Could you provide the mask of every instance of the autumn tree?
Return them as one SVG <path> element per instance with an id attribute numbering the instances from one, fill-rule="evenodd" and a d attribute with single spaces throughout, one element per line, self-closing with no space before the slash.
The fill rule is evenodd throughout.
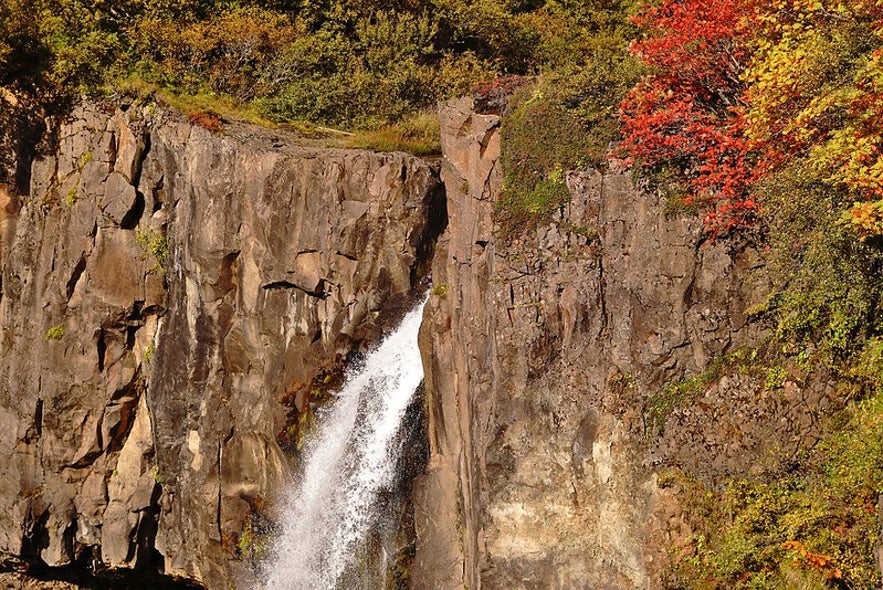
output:
<path id="1" fill-rule="evenodd" d="M 699 206 L 704 211 L 706 228 L 715 237 L 735 228 L 749 226 L 758 208 L 750 187 L 762 171 L 757 165 L 755 150 L 745 132 L 746 128 L 743 73 L 750 56 L 748 46 L 751 36 L 753 17 L 747 0 L 664 0 L 661 4 L 642 13 L 634 21 L 646 32 L 631 48 L 652 71 L 630 91 L 621 105 L 624 138 L 619 151 L 631 163 L 645 170 L 673 172 L 680 179 L 683 192 L 678 198 L 682 204 Z"/>
<path id="2" fill-rule="evenodd" d="M 749 85 L 748 133 L 782 158 L 806 158 L 806 168 L 830 186 L 831 193 L 840 194 L 839 201 L 855 203 L 844 217 L 862 238 L 883 235 L 883 85 L 883 4 L 869 0 L 788 0 L 772 5 L 759 4 L 756 51 L 745 77 Z"/>

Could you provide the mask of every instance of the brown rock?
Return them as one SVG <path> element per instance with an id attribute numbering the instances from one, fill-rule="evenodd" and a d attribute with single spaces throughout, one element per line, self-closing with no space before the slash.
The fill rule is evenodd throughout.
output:
<path id="1" fill-rule="evenodd" d="M 174 112 L 133 105 L 126 110 L 83 104 L 57 130 L 57 148 L 29 164 L 31 183 L 19 201 L 8 188 L 0 193 L 2 288 L 0 299 L 0 427 L 6 434 L 0 438 L 0 560 L 61 566 L 92 562 L 96 571 L 123 578 L 130 569 L 165 570 L 156 583 L 174 585 L 170 576 L 214 589 L 230 588 L 237 568 L 235 542 L 254 510 L 272 515 L 272 502 L 286 486 L 288 463 L 276 441 L 288 418 L 281 399 L 295 382 L 305 382 L 354 348 L 375 339 L 408 301 L 443 219 L 431 219 L 442 193 L 435 168 L 407 155 L 306 147 L 284 134 L 231 123 L 220 136 L 192 127 Z"/>
<path id="2" fill-rule="evenodd" d="M 529 234 L 502 241 L 493 223 L 493 210 L 503 178 L 499 165 L 499 118 L 475 114 L 469 99 L 442 106 L 443 179 L 448 193 L 449 227 L 440 239 L 433 264 L 434 295 L 426 311 L 421 343 L 424 357 L 431 454 L 429 471 L 419 481 L 415 499 L 418 537 L 412 588 L 495 588 L 504 589 L 657 588 L 669 558 L 668 529 L 680 524 L 675 501 L 656 487 L 651 458 L 660 453 L 649 448 L 642 417 L 643 400 L 673 378 L 703 370 L 709 360 L 730 349 L 752 342 L 760 331 L 745 323 L 745 308 L 763 299 L 766 287 L 764 274 L 747 272 L 759 257 L 748 248 L 730 252 L 722 245 L 700 246 L 699 220 L 665 217 L 661 198 L 638 189 L 628 174 L 573 172 L 566 177 L 573 198 L 563 212 Z M 750 461 L 756 448 L 739 460 Z"/>

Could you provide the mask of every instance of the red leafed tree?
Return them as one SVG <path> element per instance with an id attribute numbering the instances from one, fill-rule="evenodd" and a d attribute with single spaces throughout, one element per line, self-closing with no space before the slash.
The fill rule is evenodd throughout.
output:
<path id="1" fill-rule="evenodd" d="M 745 134 L 742 73 L 749 58 L 747 44 L 751 35 L 751 0 L 663 0 L 659 6 L 649 8 L 634 21 L 645 31 L 645 36 L 633 44 L 633 50 L 652 71 L 620 103 L 625 138 L 619 151 L 628 163 L 648 169 L 671 168 L 682 177 L 686 193 L 680 198 L 686 204 L 697 204 L 704 211 L 707 231 L 714 237 L 751 224 L 757 207 L 751 195 L 751 186 L 761 173 L 755 162 L 755 153 Z"/>

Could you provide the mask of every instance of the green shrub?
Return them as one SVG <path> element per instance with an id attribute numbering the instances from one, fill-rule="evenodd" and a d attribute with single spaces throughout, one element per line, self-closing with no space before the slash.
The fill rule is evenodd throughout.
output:
<path id="1" fill-rule="evenodd" d="M 48 329 L 45 334 L 45 339 L 48 341 L 58 341 L 62 340 L 65 334 L 65 327 L 63 323 L 54 326 Z"/>
<path id="2" fill-rule="evenodd" d="M 593 142 L 587 129 L 576 113 L 545 98 L 542 85 L 520 89 L 511 100 L 516 104 L 510 115 L 504 117 L 502 131 L 502 162 L 505 178 L 500 198 L 496 205 L 497 219 L 507 230 L 517 232 L 537 223 L 566 204 L 570 197 L 564 178 L 564 171 L 583 167 L 595 157 L 601 156 L 593 150 Z"/>
<path id="3" fill-rule="evenodd" d="M 78 168 L 81 172 L 85 167 L 86 165 L 93 161 L 94 157 L 94 153 L 91 151 L 86 151 L 80 158 L 78 162 Z"/>
<path id="4" fill-rule="evenodd" d="M 50 51 L 40 33 L 39 5 L 29 0 L 6 0 L 0 7 L 0 71 L 0 85 L 7 88 L 16 86 L 20 89 L 30 89 L 43 82 L 51 55 Z"/>
<path id="5" fill-rule="evenodd" d="M 534 87 L 521 89 L 511 100 L 511 113 L 504 118 L 502 132 L 503 146 L 502 163 L 505 179 L 502 195 L 497 207 L 498 220 L 505 232 L 519 232 L 532 227 L 566 204 L 569 199 L 562 172 L 582 168 L 605 169 L 610 143 L 619 138 L 618 104 L 625 93 L 640 77 L 641 67 L 627 49 L 635 32 L 627 17 L 635 2 L 625 1 L 606 3 L 604 7 L 586 4 L 549 3 L 539 10 L 525 14 L 524 18 L 537 33 L 537 61 L 543 64 L 541 81 Z"/>
<path id="6" fill-rule="evenodd" d="M 143 356 L 143 362 L 145 365 L 149 365 L 154 354 L 156 349 L 155 342 L 151 341 L 148 345 L 144 351 Z"/>
<path id="7" fill-rule="evenodd" d="M 206 91 L 227 95 L 243 101 L 253 99 L 271 90 L 267 69 L 281 50 L 293 41 L 298 31 L 284 14 L 253 6 L 253 5 L 225 7 L 203 20 L 182 21 L 151 14 L 145 15 L 131 31 L 132 54 L 137 58 L 136 70 L 149 80 L 194 94 Z"/>
<path id="8" fill-rule="evenodd" d="M 141 246 L 146 254 L 151 256 L 156 260 L 158 269 L 163 267 L 171 250 L 171 246 L 167 237 L 152 229 L 137 229 L 135 235 L 137 243 Z"/>
<path id="9" fill-rule="evenodd" d="M 471 72 L 468 68 L 456 68 L 459 60 L 441 56 L 433 46 L 438 26 L 426 15 L 378 11 L 354 21 L 350 31 L 329 27 L 307 32 L 286 47 L 269 66 L 275 89 L 258 103 L 266 116 L 276 120 L 305 120 L 360 129 L 375 129 L 433 105 L 445 89 L 475 82 L 474 78 L 456 82 L 451 79 Z M 477 75 L 483 71 L 477 68 L 472 74 Z"/>
<path id="10" fill-rule="evenodd" d="M 649 433 L 657 436 L 662 434 L 669 416 L 675 409 L 689 403 L 703 394 L 708 387 L 720 377 L 720 365 L 712 365 L 709 369 L 695 376 L 671 383 L 658 392 L 647 399 L 644 412 Z"/>
<path id="11" fill-rule="evenodd" d="M 260 561 L 266 554 L 268 540 L 266 532 L 262 532 L 259 528 L 256 523 L 259 519 L 259 515 L 252 513 L 248 518 L 236 544 L 236 553 L 238 558 L 243 560 Z"/>
<path id="12" fill-rule="evenodd" d="M 648 433 L 655 436 L 662 435 L 669 416 L 675 409 L 687 405 L 700 396 L 726 373 L 754 374 L 760 370 L 760 353 L 758 349 L 738 349 L 726 355 L 715 359 L 700 373 L 668 384 L 659 391 L 648 397 L 644 404 L 644 415 Z"/>
<path id="13" fill-rule="evenodd" d="M 785 382 L 789 376 L 788 371 L 784 368 L 780 366 L 775 366 L 766 369 L 764 384 L 764 388 L 767 390 L 779 389 L 783 387 Z"/>
<path id="14" fill-rule="evenodd" d="M 767 317 L 775 323 L 780 337 L 784 340 L 817 346 L 829 362 L 848 359 L 860 352 L 865 341 L 883 330 L 881 302 L 883 298 L 883 252 L 872 245 L 860 242 L 839 220 L 849 201 L 849 195 L 827 184 L 816 170 L 803 161 L 796 161 L 793 165 L 770 177 L 761 188 L 764 203 L 771 273 L 776 282 L 767 309 Z"/>

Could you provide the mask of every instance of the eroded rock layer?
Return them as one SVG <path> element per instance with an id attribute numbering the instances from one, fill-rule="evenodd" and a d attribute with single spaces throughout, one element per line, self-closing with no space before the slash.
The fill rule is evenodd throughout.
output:
<path id="1" fill-rule="evenodd" d="M 285 134 L 230 124 L 217 135 L 153 104 L 78 107 L 66 122 L 51 129 L 56 140 L 29 166 L 30 181 L 3 190 L 0 326 L 0 555 L 7 568 L 125 579 L 125 572 L 138 571 L 122 585 L 129 588 L 149 572 L 162 571 L 164 585 L 176 580 L 219 589 L 234 585 L 237 555 L 253 554 L 250 537 L 256 513 L 272 518 L 271 499 L 283 489 L 289 464 L 277 441 L 294 414 L 310 410 L 302 385 L 363 342 L 374 341 L 387 321 L 405 306 L 423 272 L 435 236 L 445 224 L 443 193 L 433 166 L 406 155 L 300 147 Z"/>

